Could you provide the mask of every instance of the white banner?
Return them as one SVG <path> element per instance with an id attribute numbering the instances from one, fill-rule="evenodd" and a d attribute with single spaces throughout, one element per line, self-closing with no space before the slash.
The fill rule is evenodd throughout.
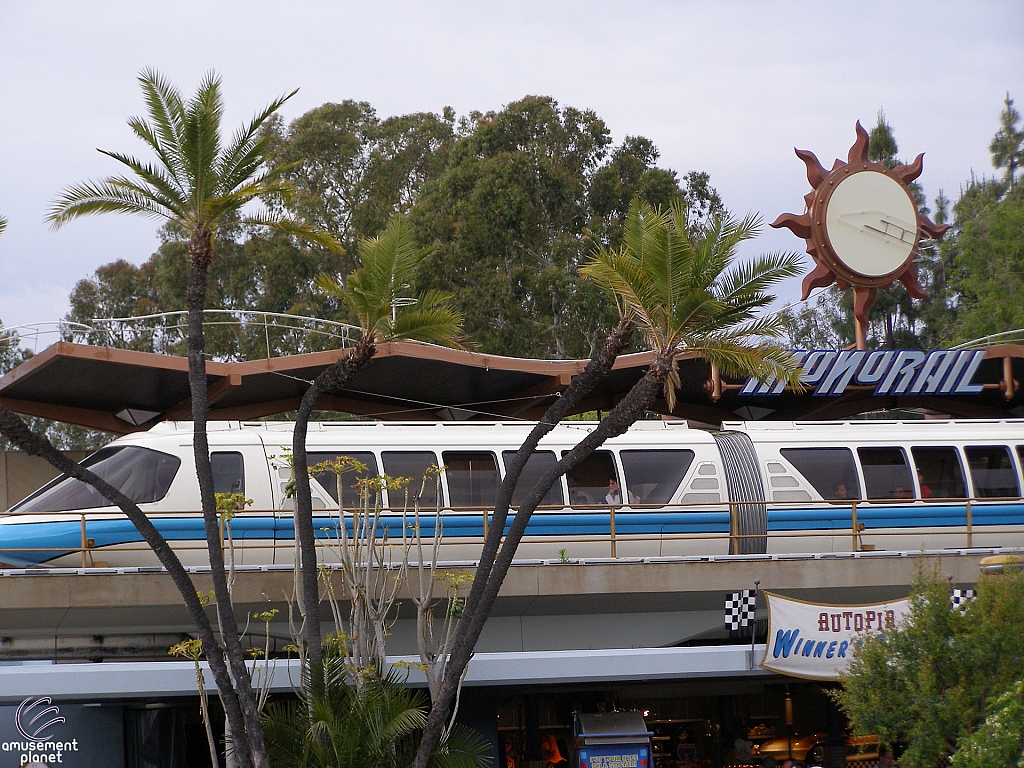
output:
<path id="1" fill-rule="evenodd" d="M 768 601 L 769 613 L 768 641 L 761 667 L 793 677 L 818 680 L 837 680 L 849 664 L 852 645 L 856 638 L 867 633 L 879 634 L 903 621 L 910 611 L 909 600 L 864 605 L 836 605 L 808 603 L 765 592 Z"/>

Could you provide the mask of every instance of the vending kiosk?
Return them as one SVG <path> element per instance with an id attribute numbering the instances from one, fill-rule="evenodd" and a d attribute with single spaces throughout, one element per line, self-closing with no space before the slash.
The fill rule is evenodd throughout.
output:
<path id="1" fill-rule="evenodd" d="M 651 733 L 639 712 L 611 712 L 588 714 L 577 713 L 574 718 L 574 735 L 573 768 L 652 768 Z"/>

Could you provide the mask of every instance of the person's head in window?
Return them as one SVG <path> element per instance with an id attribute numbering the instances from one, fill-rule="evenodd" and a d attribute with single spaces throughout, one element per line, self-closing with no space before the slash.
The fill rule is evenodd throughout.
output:
<path id="1" fill-rule="evenodd" d="M 608 491 L 604 501 L 609 504 L 621 504 L 622 500 L 621 492 L 618 484 L 616 478 L 613 476 L 608 479 Z"/>
<path id="2" fill-rule="evenodd" d="M 833 492 L 832 499 L 845 500 L 850 498 L 847 485 L 843 482 L 836 482 L 833 487 Z"/>
<path id="3" fill-rule="evenodd" d="M 926 484 L 922 470 L 918 468 L 917 473 L 918 479 L 920 486 L 922 498 L 930 498 L 932 495 L 932 489 Z"/>

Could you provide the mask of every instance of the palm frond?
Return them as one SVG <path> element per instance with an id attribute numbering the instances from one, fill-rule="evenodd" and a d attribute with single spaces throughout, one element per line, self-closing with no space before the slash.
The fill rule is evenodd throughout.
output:
<path id="1" fill-rule="evenodd" d="M 127 166 L 147 185 L 152 188 L 154 198 L 160 200 L 162 204 L 170 210 L 174 210 L 182 217 L 187 216 L 188 197 L 183 195 L 176 180 L 159 167 L 144 163 L 133 157 L 119 153 L 99 150 L 103 154 L 108 156 Z M 130 185 L 141 190 L 143 187 L 122 177 L 113 177 L 107 180 L 120 186 Z"/>
<path id="2" fill-rule="evenodd" d="M 459 342 L 464 316 L 449 305 L 437 307 L 403 312 L 397 315 L 395 321 L 391 323 L 385 340 L 407 339 L 456 347 L 460 346 Z"/>
<path id="3" fill-rule="evenodd" d="M 676 359 L 684 352 L 695 352 L 721 367 L 723 372 L 781 378 L 792 384 L 798 379 L 797 366 L 791 355 L 774 341 L 783 331 L 784 319 L 772 313 L 758 314 L 775 298 L 768 292 L 778 281 L 798 274 L 799 256 L 786 253 L 771 253 L 741 264 L 735 264 L 737 246 L 759 233 L 762 219 L 753 213 L 741 219 L 720 215 L 701 225 L 690 224 L 684 203 L 678 201 L 665 213 L 635 199 L 629 207 L 621 249 L 598 248 L 580 272 L 584 277 L 592 279 L 614 296 L 622 316 L 633 320 L 649 345 L 669 367 L 664 393 L 670 408 L 674 407 L 675 391 L 680 384 Z"/>
<path id="4" fill-rule="evenodd" d="M 181 152 L 184 130 L 184 106 L 179 92 L 161 75 L 155 70 L 147 68 L 140 75 L 138 80 L 142 88 L 151 122 L 146 124 L 147 129 L 140 137 L 153 148 L 175 178 L 182 182 L 184 171 L 184 158 Z M 143 122 L 138 118 L 133 118 L 128 122 L 136 121 Z M 152 135 L 153 140 L 147 139 L 146 134 Z M 182 186 L 182 193 L 186 189 Z"/>
<path id="5" fill-rule="evenodd" d="M 1 216 L 0 217 L 0 233 L 1 233 L 6 229 L 8 222 L 6 218 Z"/>
<path id="6" fill-rule="evenodd" d="M 242 223 L 253 226 L 263 227 L 282 232 L 300 239 L 308 243 L 322 247 L 336 253 L 344 253 L 344 249 L 340 242 L 332 235 L 304 222 L 267 213 L 260 213 L 243 218 Z"/>
<path id="7" fill-rule="evenodd" d="M 265 122 L 297 93 L 299 89 L 295 90 L 274 100 L 252 118 L 248 124 L 237 129 L 228 145 L 217 162 L 217 173 L 222 185 L 219 194 L 225 194 L 246 180 L 266 160 L 268 139 L 258 137 Z"/>
<path id="8" fill-rule="evenodd" d="M 58 229 L 69 221 L 85 215 L 111 212 L 141 214 L 151 218 L 174 220 L 178 219 L 177 213 L 139 188 L 134 188 L 128 183 L 120 183 L 116 178 L 102 182 L 89 182 L 69 187 L 53 205 L 46 219 L 53 229 Z"/>

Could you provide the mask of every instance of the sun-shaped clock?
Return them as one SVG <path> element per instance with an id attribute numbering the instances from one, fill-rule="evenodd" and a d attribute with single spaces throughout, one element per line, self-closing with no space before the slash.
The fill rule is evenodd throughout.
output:
<path id="1" fill-rule="evenodd" d="M 808 180 L 813 189 L 805 196 L 806 208 L 803 214 L 781 214 L 771 226 L 777 228 L 786 227 L 807 242 L 806 250 L 816 264 L 802 282 L 802 299 L 806 299 L 814 288 L 825 287 L 835 282 L 841 290 L 853 287 L 858 349 L 866 345 L 867 311 L 874 302 L 878 288 L 886 288 L 899 279 L 912 297 L 927 300 L 928 295 L 918 282 L 914 262 L 922 235 L 938 240 L 949 230 L 949 225 L 937 225 L 918 210 L 908 185 L 922 173 L 923 153 L 908 165 L 901 164 L 892 168 L 868 160 L 868 133 L 857 121 L 857 136 L 845 163 L 837 159 L 830 171 L 826 171 L 812 152 L 798 149 L 795 154 L 806 164 Z"/>

